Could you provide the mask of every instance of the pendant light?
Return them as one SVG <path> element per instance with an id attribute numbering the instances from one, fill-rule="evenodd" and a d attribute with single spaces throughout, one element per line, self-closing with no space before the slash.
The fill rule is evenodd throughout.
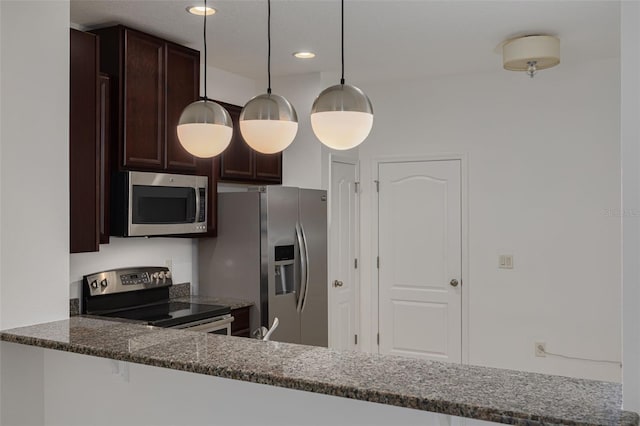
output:
<path id="1" fill-rule="evenodd" d="M 298 130 L 298 121 L 296 111 L 289 101 L 283 97 L 272 93 L 271 88 L 271 1 L 268 0 L 268 86 L 267 93 L 256 96 L 247 102 L 240 114 L 239 123 L 241 133 L 244 139 L 249 146 L 260 153 L 271 154 L 282 151 L 292 143 Z"/>
<path id="2" fill-rule="evenodd" d="M 370 133 L 373 122 L 373 109 L 370 100 L 362 90 L 354 86 L 345 85 L 344 72 L 344 0 L 341 0 L 341 18 L 342 24 L 341 28 L 342 74 L 340 84 L 325 89 L 314 101 L 311 112 L 311 125 L 316 136 L 322 143 L 331 148 L 339 150 L 345 150 L 353 148 L 363 142 Z"/>
<path id="3" fill-rule="evenodd" d="M 178 139 L 185 150 L 196 157 L 205 158 L 213 157 L 224 151 L 230 143 L 233 132 L 232 122 L 229 113 L 220 105 L 207 97 L 207 49 L 206 30 L 207 14 L 204 15 L 204 96 L 185 107 L 180 117 L 177 129 Z M 203 5 L 206 9 L 206 0 Z"/>

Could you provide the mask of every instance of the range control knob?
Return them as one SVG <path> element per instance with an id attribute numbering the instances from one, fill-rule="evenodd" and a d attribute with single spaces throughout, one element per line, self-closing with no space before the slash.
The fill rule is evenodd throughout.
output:
<path id="1" fill-rule="evenodd" d="M 102 279 L 100 283 L 101 287 L 106 288 L 108 285 L 107 279 Z"/>
<path id="2" fill-rule="evenodd" d="M 159 273 L 159 278 L 163 280 L 164 281 L 166 277 L 165 274 L 165 273 L 166 272 L 162 271 L 160 272 Z"/>
<path id="3" fill-rule="evenodd" d="M 171 277 L 171 273 L 170 271 L 166 271 L 165 273 L 165 277 L 168 279 L 172 278 Z"/>
<path id="4" fill-rule="evenodd" d="M 154 272 L 152 275 L 152 280 L 155 280 L 157 282 L 159 280 L 159 276 L 158 272 Z"/>
<path id="5" fill-rule="evenodd" d="M 96 289 L 98 288 L 98 284 L 97 280 L 95 280 L 91 282 L 90 286 L 95 289 Z"/>

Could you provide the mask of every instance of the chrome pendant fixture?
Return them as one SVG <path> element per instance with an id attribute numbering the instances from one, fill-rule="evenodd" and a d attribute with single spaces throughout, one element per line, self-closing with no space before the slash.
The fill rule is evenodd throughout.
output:
<path id="1" fill-rule="evenodd" d="M 206 30 L 207 14 L 204 15 L 204 96 L 185 107 L 180 117 L 177 129 L 177 135 L 181 144 L 188 153 L 200 158 L 209 158 L 220 154 L 229 146 L 233 132 L 231 117 L 228 112 L 220 105 L 207 97 L 207 49 Z M 206 0 L 203 5 L 206 9 Z"/>
<path id="2" fill-rule="evenodd" d="M 298 127 L 297 113 L 289 101 L 283 97 L 272 93 L 271 86 L 271 2 L 268 0 L 268 86 L 267 93 L 256 96 L 247 102 L 240 114 L 239 123 L 241 133 L 248 146 L 261 153 L 272 154 L 280 152 L 287 148 L 293 141 L 297 133 Z"/>
<path id="3" fill-rule="evenodd" d="M 328 88 L 321 92 L 314 102 L 311 111 L 311 123 L 313 131 L 318 139 L 325 145 L 332 149 L 343 150 L 354 148 L 363 142 L 370 133 L 373 123 L 373 110 L 371 102 L 365 93 L 357 87 L 345 84 L 344 73 L 344 0 L 341 0 L 341 18 L 342 24 L 341 29 L 342 73 L 340 84 Z"/>

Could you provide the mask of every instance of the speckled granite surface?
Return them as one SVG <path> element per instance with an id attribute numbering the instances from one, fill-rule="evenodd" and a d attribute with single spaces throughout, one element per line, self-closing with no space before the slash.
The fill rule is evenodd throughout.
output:
<path id="1" fill-rule="evenodd" d="M 3 331 L 0 338 L 6 341 L 222 377 L 441 413 L 517 425 L 638 425 L 638 414 L 621 411 L 621 388 L 619 384 L 472 366 L 466 366 L 354 352 L 340 352 L 329 349 L 160 328 L 79 316 L 61 321 Z"/>
<path id="2" fill-rule="evenodd" d="M 80 310 L 79 299 L 77 298 L 74 298 L 70 299 L 70 310 L 69 312 L 70 316 L 76 316 L 80 314 Z"/>
<path id="3" fill-rule="evenodd" d="M 253 302 L 239 299 L 231 298 L 218 297 L 196 296 L 190 296 L 188 297 L 184 297 L 176 298 L 177 301 L 206 304 L 217 304 L 228 305 L 232 310 L 255 305 Z"/>
<path id="4" fill-rule="evenodd" d="M 169 297 L 172 298 L 187 297 L 191 294 L 191 290 L 190 283 L 186 282 L 188 283 L 173 284 L 169 289 Z"/>

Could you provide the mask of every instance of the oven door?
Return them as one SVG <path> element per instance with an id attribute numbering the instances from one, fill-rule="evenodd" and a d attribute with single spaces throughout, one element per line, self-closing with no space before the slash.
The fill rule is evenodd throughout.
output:
<path id="1" fill-rule="evenodd" d="M 216 334 L 227 335 L 231 335 L 231 323 L 234 321 L 234 317 L 230 315 L 225 315 L 219 317 L 211 318 L 193 322 L 177 325 L 169 328 L 182 329 L 192 331 L 197 331 Z"/>

